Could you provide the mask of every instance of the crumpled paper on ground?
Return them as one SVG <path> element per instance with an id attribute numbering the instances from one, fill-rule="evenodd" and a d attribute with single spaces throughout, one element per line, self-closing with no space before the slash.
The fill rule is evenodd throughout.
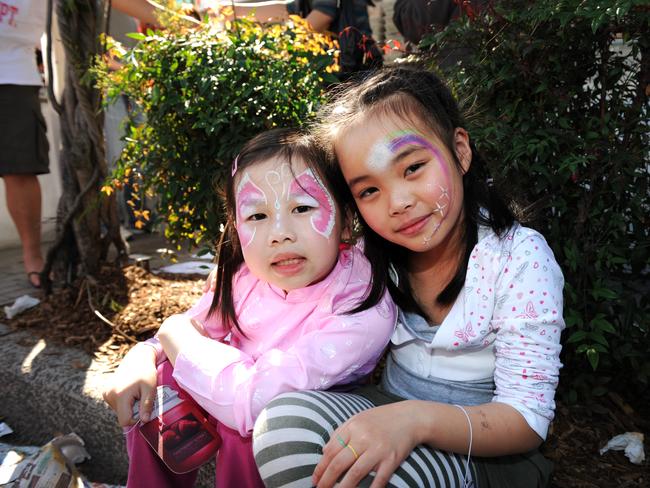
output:
<path id="1" fill-rule="evenodd" d="M 72 433 L 67 435 L 57 437 L 41 448 L 33 446 L 16 446 L 0 443 L 0 485 L 4 488 L 50 488 L 55 486 L 59 488 L 121 488 L 114 485 L 99 483 L 92 483 L 85 479 L 76 469 L 75 464 L 90 458 L 83 441 L 78 435 Z"/>
<path id="2" fill-rule="evenodd" d="M 644 436 L 642 433 L 636 432 L 626 432 L 626 433 L 618 435 L 609 440 L 607 444 L 598 452 L 602 455 L 609 450 L 624 451 L 625 456 L 634 464 L 642 464 L 645 459 L 644 446 L 643 447 Z"/>
<path id="3" fill-rule="evenodd" d="M 40 300 L 29 295 L 23 295 L 15 300 L 15 302 L 10 306 L 4 306 L 4 312 L 7 318 L 10 319 L 26 310 L 35 306 L 39 304 Z"/>

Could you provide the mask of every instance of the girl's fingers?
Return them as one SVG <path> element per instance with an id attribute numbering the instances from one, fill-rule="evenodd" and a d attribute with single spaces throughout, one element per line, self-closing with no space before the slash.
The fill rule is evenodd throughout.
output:
<path id="1" fill-rule="evenodd" d="M 388 462 L 381 463 L 376 471 L 376 473 L 370 488 L 381 488 L 386 487 L 392 475 L 395 471 L 397 467 L 391 467 Z"/>
<path id="2" fill-rule="evenodd" d="M 216 288 L 217 280 L 216 266 L 211 275 L 210 284 L 210 290 L 211 292 L 215 292 Z"/>
<path id="3" fill-rule="evenodd" d="M 345 445 L 345 443 L 339 433 L 341 428 L 339 428 L 339 432 L 335 431 L 330 434 L 330 439 L 323 448 L 321 460 L 319 462 L 314 471 L 312 479 L 314 485 L 318 484 L 319 481 L 322 476 L 327 470 L 331 462 L 334 458 Z"/>
<path id="4" fill-rule="evenodd" d="M 332 444 L 328 442 L 323 448 L 323 454 L 319 462 L 314 470 L 312 477 L 312 484 L 315 485 L 319 484 L 320 479 L 327 469 L 330 463 L 334 456 L 338 451 L 334 452 L 330 447 Z"/>
<path id="5" fill-rule="evenodd" d="M 329 463 L 318 481 L 317 488 L 327 488 L 333 486 L 342 475 L 354 464 L 356 460 L 350 449 L 341 447 Z"/>
<path id="6" fill-rule="evenodd" d="M 132 407 L 134 402 L 134 398 L 128 398 L 118 397 L 118 398 L 115 410 L 117 415 L 119 424 L 124 427 L 132 425 L 135 422 L 132 417 L 133 417 Z"/>
<path id="7" fill-rule="evenodd" d="M 358 486 L 361 480 L 363 480 L 374 468 L 376 464 L 372 456 L 369 452 L 365 452 L 360 455 L 350 467 L 338 486 L 341 488 L 353 488 Z M 380 487 L 385 485 L 376 485 Z"/>
<path id="8" fill-rule="evenodd" d="M 210 273 L 203 286 L 203 293 L 212 292 L 216 291 L 216 266 Z"/>
<path id="9" fill-rule="evenodd" d="M 142 387 L 141 386 L 140 406 L 139 415 L 142 422 L 147 422 L 151 420 L 151 416 L 152 412 L 154 399 L 156 392 L 156 387 L 152 388 L 147 385 Z"/>

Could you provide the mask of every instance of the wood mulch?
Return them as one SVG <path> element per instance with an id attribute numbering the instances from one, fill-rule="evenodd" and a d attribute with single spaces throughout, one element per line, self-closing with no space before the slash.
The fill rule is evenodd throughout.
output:
<path id="1" fill-rule="evenodd" d="M 162 321 L 169 315 L 187 310 L 201 294 L 204 277 L 155 274 L 134 266 L 128 266 L 121 271 L 112 267 L 105 267 L 98 281 L 80 280 L 74 287 L 58 289 L 38 306 L 6 322 L 14 329 L 28 329 L 50 341 L 82 349 L 114 368 L 134 343 L 152 336 Z M 543 453 L 555 463 L 553 488 L 650 487 L 650 464 L 647 460 L 641 467 L 631 464 L 622 452 L 609 452 L 602 456 L 597 452 L 612 436 L 629 431 L 650 433 L 650 406 L 647 399 L 626 398 L 624 394 L 609 393 L 590 405 L 568 405 L 559 401 L 551 433 L 543 448 Z M 646 438 L 645 449 L 648 454 L 649 443 Z"/>
<path id="2" fill-rule="evenodd" d="M 153 336 L 164 319 L 172 314 L 185 311 L 201 296 L 204 277 L 173 274 L 154 274 L 136 266 L 127 266 L 121 270 L 112 266 L 105 266 L 98 280 L 80 279 L 72 287 L 56 289 L 49 297 L 42 298 L 41 304 L 8 321 L 10 327 L 23 329 L 27 328 L 53 342 L 79 348 L 114 367 L 135 343 Z"/>

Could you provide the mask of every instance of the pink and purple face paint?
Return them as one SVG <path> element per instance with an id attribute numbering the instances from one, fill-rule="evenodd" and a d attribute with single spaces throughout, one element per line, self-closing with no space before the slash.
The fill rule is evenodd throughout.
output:
<path id="1" fill-rule="evenodd" d="M 287 218 L 291 212 L 291 208 L 282 209 L 281 201 L 314 207 L 310 222 L 311 226 L 314 231 L 327 239 L 331 236 L 336 220 L 336 208 L 332 197 L 319 179 L 310 169 L 306 169 L 300 174 L 294 177 L 288 164 L 282 164 L 278 170 L 268 171 L 264 176 L 264 180 L 273 194 L 273 207 L 275 211 L 274 226 L 282 226 L 282 218 Z M 255 184 L 246 171 L 242 177 L 236 192 L 237 218 L 237 231 L 239 235 L 242 248 L 248 247 L 254 239 L 256 227 L 247 223 L 247 217 L 260 206 L 268 207 L 269 199 L 265 191 Z"/>
<path id="2" fill-rule="evenodd" d="M 236 226 L 242 248 L 248 247 L 255 237 L 256 228 L 253 226 L 246 225 L 246 214 L 253 210 L 259 203 L 267 204 L 268 202 L 265 193 L 252 181 L 246 172 L 242 177 L 237 188 L 236 195 L 237 217 Z"/>
<path id="3" fill-rule="evenodd" d="M 433 155 L 437 162 L 444 179 L 443 185 L 436 185 L 429 183 L 425 186 L 435 201 L 431 202 L 435 207 L 433 211 L 440 214 L 441 220 L 435 225 L 433 230 L 429 236 L 425 238 L 425 242 L 428 242 L 438 230 L 446 216 L 446 211 L 451 200 L 450 190 L 451 188 L 451 179 L 448 164 L 440 150 L 424 137 L 416 133 L 408 131 L 401 131 L 390 135 L 383 141 L 379 142 L 372 147 L 369 155 L 368 166 L 374 170 L 382 171 L 389 168 L 396 156 L 403 148 L 411 146 L 420 147 L 425 149 Z M 438 186 L 438 190 L 434 190 L 434 186 Z"/>
<path id="4" fill-rule="evenodd" d="M 310 169 L 306 169 L 292 181 L 290 190 L 292 194 L 297 194 L 304 193 L 316 200 L 318 206 L 310 220 L 313 229 L 318 233 L 327 239 L 329 239 L 335 224 L 336 216 L 336 208 L 332 197 L 320 180 Z"/>

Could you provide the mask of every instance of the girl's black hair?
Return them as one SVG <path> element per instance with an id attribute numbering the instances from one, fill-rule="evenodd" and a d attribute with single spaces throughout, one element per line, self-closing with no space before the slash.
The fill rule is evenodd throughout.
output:
<path id="1" fill-rule="evenodd" d="M 464 127 L 465 123 L 457 104 L 449 90 L 435 74 L 416 65 L 402 64 L 396 67 L 382 69 L 362 80 L 343 86 L 333 94 L 332 100 L 321 110 L 319 123 L 314 129 L 322 143 L 331 150 L 338 139 L 344 135 L 346 129 L 370 114 L 378 116 L 394 116 L 418 126 L 432 130 L 448 149 L 457 166 L 461 167 L 454 148 L 455 128 Z M 464 247 L 463 254 L 453 277 L 437 297 L 437 303 L 444 305 L 453 304 L 464 285 L 469 257 L 478 239 L 478 225 L 490 226 L 500 238 L 514 224 L 515 216 L 490 183 L 489 172 L 486 163 L 471 142 L 472 158 L 469 170 L 463 174 L 464 202 L 464 226 L 461 238 Z M 407 250 L 382 238 L 369 227 L 361 215 L 357 212 L 365 243 L 365 253 L 372 265 L 372 286 L 367 298 L 380 296 L 387 286 L 395 301 L 402 309 L 424 314 L 414 299 L 407 276 Z M 391 266 L 397 275 L 397 284 L 388 278 Z M 349 205 L 355 208 L 354 198 L 348 190 L 346 197 Z M 338 166 L 334 158 L 330 157 L 329 161 Z"/>
<path id="2" fill-rule="evenodd" d="M 316 141 L 314 137 L 296 129 L 284 129 L 268 130 L 256 136 L 245 144 L 233 164 L 233 171 L 229 171 L 225 185 L 221 191 L 226 218 L 226 222 L 217 247 L 217 269 L 215 293 L 208 315 L 218 312 L 223 324 L 229 329 L 235 328 L 242 333 L 236 316 L 233 299 L 233 280 L 244 260 L 236 228 L 236 183 L 241 172 L 250 166 L 267 161 L 273 158 L 279 158 L 292 165 L 292 160 L 299 159 L 318 176 L 336 201 L 343 223 L 349 212 L 348 201 L 343 193 L 347 186 L 341 173 L 336 165 L 328 164 L 329 154 Z M 365 301 L 349 313 L 360 311 L 375 305 L 377 301 L 367 306 Z"/>

